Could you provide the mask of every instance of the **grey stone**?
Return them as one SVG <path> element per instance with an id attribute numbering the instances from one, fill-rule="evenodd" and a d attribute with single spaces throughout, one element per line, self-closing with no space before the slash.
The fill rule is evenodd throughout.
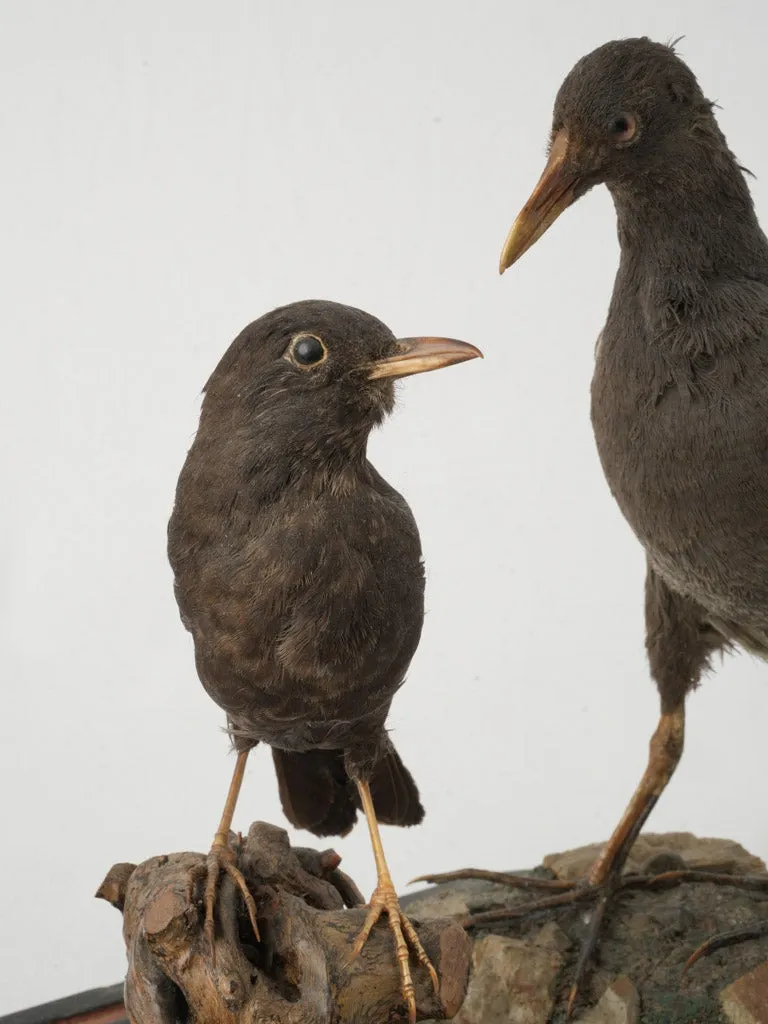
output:
<path id="1" fill-rule="evenodd" d="M 469 907 L 464 897 L 449 886 L 438 886 L 422 894 L 417 894 L 402 905 L 407 906 L 407 914 L 417 919 L 424 919 L 446 917 L 467 917 L 470 911 Z"/>
<path id="2" fill-rule="evenodd" d="M 629 873 L 643 872 L 649 862 L 663 854 L 677 855 L 689 869 L 718 871 L 726 873 L 764 873 L 767 867 L 761 859 L 748 853 L 741 845 L 732 840 L 716 838 L 699 838 L 690 833 L 643 833 L 635 842 L 624 870 Z M 566 852 L 548 855 L 543 862 L 559 879 L 574 880 L 584 877 L 603 847 L 604 843 L 595 843 Z"/>
<path id="3" fill-rule="evenodd" d="M 709 1024 L 768 1024 L 748 1002 L 758 983 L 749 974 L 768 958 L 768 937 L 734 946 L 691 967 L 681 987 L 681 972 L 692 950 L 714 933 L 744 926 L 768 917 L 768 892 L 728 885 L 688 883 L 627 892 L 609 907 L 596 965 L 588 974 L 577 1002 L 577 1014 L 585 1015 L 599 1004 L 601 1014 L 611 1012 L 610 1022 L 622 1011 L 621 990 L 606 994 L 621 977 L 631 978 L 638 990 L 643 1019 L 654 1024 L 690 1024 L 705 1021 Z M 458 1018 L 459 1024 L 542 1024 L 547 1021 L 563 1024 L 572 974 L 594 904 L 576 902 L 553 911 L 472 929 L 476 978 Z M 732 841 L 698 839 L 688 833 L 642 836 L 632 866 L 654 873 L 684 865 L 763 874 L 763 862 Z M 412 894 L 403 901 L 406 912 L 418 918 L 444 914 L 455 917 L 507 907 L 515 908 L 549 895 L 545 892 L 500 885 L 483 878 L 447 883 Z M 601 848 L 601 843 L 546 860 L 565 860 L 576 867 L 566 872 L 581 878 Z M 540 955 L 555 955 L 555 964 L 565 965 L 549 991 L 551 963 Z M 517 971 L 530 958 L 533 979 Z M 548 869 L 536 868 L 536 877 L 552 877 Z M 631 1000 L 622 1009 L 631 1015 L 634 1005 Z"/>
<path id="4" fill-rule="evenodd" d="M 720 1002 L 724 1013 L 730 1024 L 768 1024 L 768 960 L 752 970 L 748 972 L 726 987 L 720 994 Z"/>
<path id="5" fill-rule="evenodd" d="M 555 921 L 550 921 L 543 926 L 538 934 L 533 941 L 534 945 L 561 953 L 565 952 L 571 947 L 572 943 L 570 939 Z"/>
<path id="6" fill-rule="evenodd" d="M 468 994 L 462 1007 L 454 1019 L 455 1024 L 546 1024 L 554 1007 L 556 978 L 562 965 L 562 956 L 554 950 L 533 945 L 521 940 L 485 934 L 474 942 L 473 967 Z"/>
<path id="7" fill-rule="evenodd" d="M 640 1011 L 640 1004 L 638 992 L 631 980 L 624 975 L 615 980 L 602 996 L 596 1006 L 579 1019 L 579 1024 L 638 1024 Z"/>

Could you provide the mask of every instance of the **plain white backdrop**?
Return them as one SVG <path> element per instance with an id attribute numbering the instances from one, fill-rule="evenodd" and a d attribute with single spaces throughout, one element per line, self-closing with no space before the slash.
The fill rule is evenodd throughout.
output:
<path id="1" fill-rule="evenodd" d="M 605 189 L 579 202 L 503 280 L 496 268 L 503 237 L 542 169 L 553 97 L 577 57 L 610 38 L 646 33 L 662 41 L 686 33 L 680 51 L 721 106 L 720 121 L 739 159 L 759 175 L 751 187 L 768 222 L 764 3 L 673 0 L 662 2 L 388 2 L 5 0 L 0 5 L 2 364 L 1 649 L 2 901 L 0 1013 L 122 978 L 125 965 L 119 915 L 92 895 L 111 863 L 210 845 L 232 769 L 221 714 L 198 685 L 189 636 L 178 619 L 165 552 L 165 531 L 177 475 L 197 423 L 200 387 L 244 324 L 278 304 L 312 296 L 367 308 L 401 334 L 435 333 L 464 338 L 484 348 L 486 360 L 406 382 L 396 416 L 371 440 L 371 459 L 408 499 L 420 524 L 428 571 L 428 611 L 422 644 L 390 719 L 398 747 L 419 782 L 429 816 L 418 830 L 385 829 L 384 842 L 399 886 L 418 873 L 473 865 L 502 868 L 530 867 L 546 853 L 608 836 L 643 769 L 658 706 L 643 654 L 641 550 L 611 500 L 594 449 L 587 404 L 594 343 L 604 318 L 617 259 L 614 213 Z M 649 827 L 732 837 L 767 857 L 768 670 L 741 655 L 730 658 L 689 702 L 688 750 Z M 263 748 L 251 760 L 235 824 L 244 830 L 255 818 L 283 823 L 270 758 Z M 335 845 L 364 891 L 375 882 L 365 826 Z"/>

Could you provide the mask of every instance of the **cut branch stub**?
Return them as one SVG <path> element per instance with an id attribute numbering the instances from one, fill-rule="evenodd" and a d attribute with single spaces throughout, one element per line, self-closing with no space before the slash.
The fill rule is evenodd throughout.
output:
<path id="1" fill-rule="evenodd" d="M 117 864 L 111 869 L 97 893 L 123 912 L 123 930 L 129 964 L 126 982 L 126 1006 L 133 1024 L 256 1024 L 267 1019 L 272 1024 L 380 1024 L 406 1017 L 391 937 L 386 921 L 378 925 L 359 957 L 351 961 L 351 948 L 365 917 L 364 909 L 353 909 L 363 900 L 353 881 L 337 868 L 341 858 L 333 852 L 290 847 L 286 831 L 264 823 L 253 824 L 245 841 L 232 838 L 239 865 L 257 904 L 262 941 L 256 944 L 239 894 L 229 877 L 222 877 L 216 905 L 216 930 L 212 950 L 203 937 L 201 908 L 186 901 L 188 871 L 205 858 L 197 853 L 179 853 L 150 859 L 139 865 Z M 455 1016 L 467 992 L 471 943 L 458 922 L 436 918 L 414 926 L 441 980 L 441 996 L 435 996 L 428 976 L 414 963 L 418 1020 L 445 1020 Z"/>

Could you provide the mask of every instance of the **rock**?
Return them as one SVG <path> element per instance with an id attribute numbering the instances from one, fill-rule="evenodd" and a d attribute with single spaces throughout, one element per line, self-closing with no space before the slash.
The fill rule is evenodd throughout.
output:
<path id="1" fill-rule="evenodd" d="M 667 833 L 663 834 L 643 833 L 636 842 L 629 856 L 625 871 L 632 873 L 645 871 L 649 862 L 660 863 L 657 859 L 662 854 L 678 855 L 688 869 L 717 871 L 725 873 L 749 874 L 766 872 L 766 865 L 761 859 L 748 853 L 741 845 L 731 840 L 715 838 L 699 838 L 690 833 Z M 585 876 L 604 844 L 598 843 L 565 852 L 548 855 L 543 862 L 557 877 L 566 880 L 574 880 Z"/>
<path id="2" fill-rule="evenodd" d="M 552 950 L 559 953 L 563 953 L 571 947 L 572 943 L 570 939 L 555 921 L 550 921 L 543 926 L 537 936 L 533 941 L 536 946 L 543 948 Z"/>
<path id="3" fill-rule="evenodd" d="M 768 959 L 768 936 L 725 949 L 693 966 L 681 984 L 682 969 L 692 951 L 713 934 L 768 919 L 768 874 L 764 891 L 727 885 L 688 883 L 649 890 L 628 891 L 609 907 L 595 965 L 580 993 L 575 1015 L 583 1021 L 633 1021 L 650 1024 L 758 1024 L 759 1016 L 727 1018 L 719 998 L 721 991 L 735 1006 L 741 990 L 731 985 Z M 475 975 L 458 1020 L 459 1024 L 532 1024 L 565 1024 L 570 983 L 594 904 L 574 903 L 552 911 L 473 929 Z M 725 869 L 738 873 L 763 873 L 763 862 L 732 841 L 698 839 L 687 833 L 642 836 L 630 867 L 648 866 L 653 874 L 684 865 Z M 442 914 L 454 916 L 518 907 L 548 894 L 500 885 L 487 879 L 468 879 L 443 884 L 405 897 L 406 913 L 425 918 Z M 601 847 L 597 844 L 546 859 L 548 864 L 569 877 L 583 875 Z M 642 1015 L 635 1013 L 631 997 L 622 1005 L 623 983 L 614 988 L 620 978 L 630 978 L 637 989 Z M 548 868 L 535 868 L 533 874 L 540 878 L 553 877 Z M 552 982 L 552 963 L 563 966 L 557 980 Z M 601 1017 L 584 1016 L 599 1006 Z M 526 966 L 534 974 L 531 979 L 520 973 Z"/>
<path id="4" fill-rule="evenodd" d="M 685 870 L 687 866 L 685 861 L 681 855 L 677 852 L 666 849 L 652 855 L 643 865 L 643 871 L 648 874 L 655 875 L 670 871 Z"/>
<path id="5" fill-rule="evenodd" d="M 407 914 L 417 919 L 424 919 L 459 916 L 466 917 L 470 912 L 470 908 L 464 897 L 449 886 L 439 886 L 420 894 L 415 894 L 411 899 L 401 901 L 403 906 L 407 906 Z"/>
<path id="6" fill-rule="evenodd" d="M 720 1002 L 725 1015 L 730 1024 L 768 1024 L 768 960 L 727 986 L 720 994 Z"/>
<path id="7" fill-rule="evenodd" d="M 580 1018 L 580 1024 L 639 1024 L 640 1003 L 638 992 L 631 980 L 625 976 L 620 976 L 604 993 L 597 1005 Z"/>
<path id="8" fill-rule="evenodd" d="M 493 935 L 483 935 L 475 941 L 473 953 L 473 967 L 468 994 L 461 1009 L 454 1019 L 455 1024 L 546 1024 L 554 1007 L 556 978 L 563 962 L 562 956 L 555 950 L 534 945 L 521 940 Z"/>

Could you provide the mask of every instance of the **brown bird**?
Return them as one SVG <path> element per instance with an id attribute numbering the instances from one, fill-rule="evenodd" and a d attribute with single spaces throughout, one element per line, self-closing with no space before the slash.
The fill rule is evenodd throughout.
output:
<path id="1" fill-rule="evenodd" d="M 379 880 L 353 953 L 359 953 L 378 918 L 386 911 L 395 940 L 405 1001 L 414 1022 L 415 1004 L 406 939 L 437 987 L 437 977 L 411 924 L 401 912 L 382 846 L 377 823 L 411 826 L 421 822 L 424 814 L 416 785 L 385 731 L 386 717 L 418 645 L 423 621 L 424 574 L 418 529 L 407 503 L 378 473 L 365 456 L 369 434 L 393 409 L 395 379 L 479 357 L 479 350 L 465 342 L 433 337 L 397 340 L 384 324 L 360 310 L 326 301 L 304 301 L 274 310 L 248 326 L 234 341 L 207 382 L 198 430 L 179 479 L 169 530 L 168 549 L 181 618 L 193 636 L 198 674 L 208 694 L 225 712 L 238 757 L 224 811 L 202 878 L 205 882 L 206 934 L 213 939 L 216 881 L 223 870 L 239 886 L 257 936 L 256 908 L 227 841 L 249 751 L 261 741 L 271 746 L 283 810 L 291 824 L 320 836 L 348 834 L 361 807 L 369 828 Z"/>
<path id="2" fill-rule="evenodd" d="M 660 693 L 661 718 L 651 742 L 648 767 L 616 829 L 580 889 L 541 900 L 540 909 L 594 896 L 598 900 L 571 993 L 571 1008 L 583 973 L 594 951 L 607 903 L 620 885 L 619 876 L 631 847 L 679 762 L 683 749 L 686 695 L 698 685 L 714 654 L 738 646 L 768 657 L 768 242 L 757 221 L 744 173 L 730 150 L 695 76 L 670 47 L 642 38 L 608 42 L 580 60 L 564 80 L 555 100 L 549 156 L 544 172 L 505 240 L 500 266 L 502 273 L 536 242 L 566 208 L 595 185 L 606 184 L 616 207 L 621 256 L 606 322 L 598 342 L 592 389 L 592 422 L 602 466 L 615 499 L 647 555 L 646 644 L 651 672 Z M 728 942 L 768 933 L 768 923 L 709 941 L 689 961 Z"/>

